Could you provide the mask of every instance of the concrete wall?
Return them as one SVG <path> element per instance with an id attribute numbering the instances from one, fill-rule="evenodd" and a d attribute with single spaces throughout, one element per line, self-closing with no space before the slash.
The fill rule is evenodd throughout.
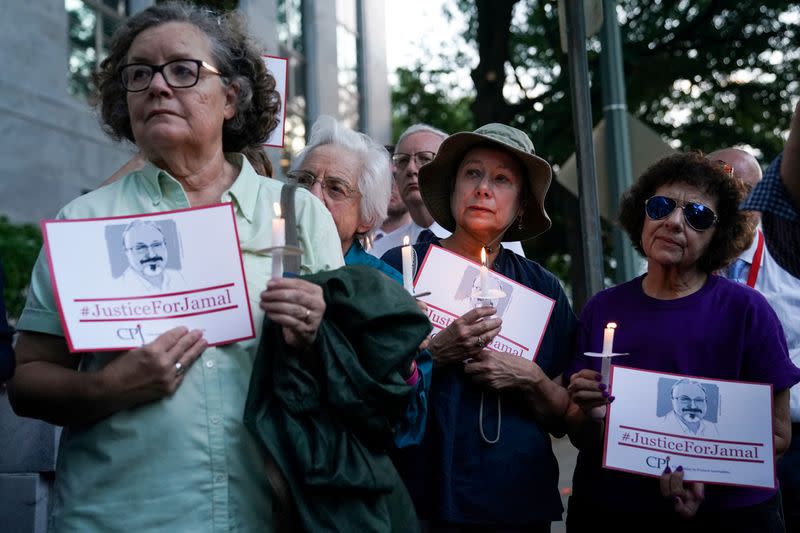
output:
<path id="1" fill-rule="evenodd" d="M 359 50 L 362 69 L 362 111 L 364 132 L 381 144 L 393 144 L 391 121 L 391 101 L 388 83 L 387 58 L 385 1 L 381 0 L 361 0 L 359 13 L 361 37 Z"/>
<path id="2" fill-rule="evenodd" d="M 39 0 L 23 2 L 3 2 L 0 18 L 0 55 L 3 67 L 0 71 L 0 164 L 0 212 L 14 221 L 37 222 L 41 219 L 54 216 L 61 206 L 87 189 L 93 188 L 126 161 L 131 151 L 130 147 L 114 143 L 105 136 L 88 105 L 67 93 L 67 18 L 63 0 Z"/>

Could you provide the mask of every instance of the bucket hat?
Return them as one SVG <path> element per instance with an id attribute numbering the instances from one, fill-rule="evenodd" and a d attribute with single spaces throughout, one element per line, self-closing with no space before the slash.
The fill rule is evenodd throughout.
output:
<path id="1" fill-rule="evenodd" d="M 451 196 L 457 170 L 467 151 L 476 146 L 493 146 L 507 151 L 514 155 L 522 164 L 528 185 L 527 190 L 528 198 L 521 198 L 521 204 L 525 206 L 522 216 L 520 228 L 516 221 L 507 229 L 501 240 L 506 241 L 522 241 L 535 237 L 550 228 L 551 221 L 544 208 L 544 199 L 552 179 L 552 169 L 546 161 L 535 154 L 534 145 L 527 135 L 518 129 L 502 124 L 492 123 L 480 127 L 473 132 L 462 132 L 451 135 L 443 141 L 434 160 L 419 169 L 419 184 L 421 195 L 433 219 L 444 228 L 451 232 L 455 231 L 456 224 L 451 209 Z"/>

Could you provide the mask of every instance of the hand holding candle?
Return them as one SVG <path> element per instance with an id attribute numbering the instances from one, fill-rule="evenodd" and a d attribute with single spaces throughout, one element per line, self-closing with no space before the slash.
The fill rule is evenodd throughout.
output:
<path id="1" fill-rule="evenodd" d="M 403 247 L 401 248 L 402 268 L 403 286 L 409 294 L 413 294 L 413 272 L 412 255 L 413 251 L 411 246 L 409 236 L 405 236 L 403 240 Z"/>
<path id="2" fill-rule="evenodd" d="M 615 353 L 613 345 L 614 337 L 617 326 L 616 322 L 609 322 L 606 326 L 603 332 L 602 352 L 585 352 L 585 355 L 601 358 L 601 383 L 606 386 L 609 386 L 611 361 L 613 357 L 627 354 L 619 353 Z M 603 405 L 592 409 L 590 415 L 594 418 L 600 419 L 605 417 L 607 409 L 605 405 Z M 606 393 L 610 392 L 610 389 L 606 388 Z"/>
<path id="3" fill-rule="evenodd" d="M 276 216 L 272 221 L 272 244 L 273 248 L 272 255 L 272 279 L 282 278 L 283 274 L 283 254 L 280 248 L 285 246 L 285 220 L 281 215 L 281 210 L 280 203 L 276 202 L 272 205 Z"/>

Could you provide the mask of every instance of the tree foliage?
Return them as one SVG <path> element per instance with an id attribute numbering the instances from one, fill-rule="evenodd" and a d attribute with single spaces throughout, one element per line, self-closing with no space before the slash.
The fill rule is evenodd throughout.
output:
<path id="1" fill-rule="evenodd" d="M 618 6 L 628 104 L 632 113 L 667 138 L 678 140 L 683 147 L 707 150 L 737 144 L 749 144 L 770 158 L 782 148 L 782 132 L 787 130 L 792 108 L 788 96 L 797 90 L 800 55 L 797 50 L 800 3 L 781 0 L 766 0 L 757 3 L 714 0 L 622 0 Z M 473 111 L 478 124 L 492 120 L 515 124 L 530 132 L 539 150 L 548 160 L 561 164 L 574 150 L 566 57 L 560 49 L 556 1 L 538 0 L 455 0 L 455 6 L 470 16 L 466 40 L 479 50 L 480 62 L 471 72 L 476 89 Z M 601 118 L 602 104 L 599 79 L 598 42 L 594 38 L 587 47 L 592 83 L 592 102 L 595 122 Z"/>
<path id="2" fill-rule="evenodd" d="M 789 97 L 797 92 L 800 63 L 798 48 L 800 2 L 766 0 L 759 2 L 733 2 L 722 0 L 619 0 L 617 10 L 622 41 L 627 103 L 631 113 L 679 147 L 709 151 L 720 147 L 745 144 L 754 147 L 766 161 L 780 151 L 793 109 Z M 539 154 L 552 163 L 560 165 L 575 151 L 567 57 L 561 50 L 556 0 L 452 0 L 445 8 L 446 18 L 458 11 L 467 17 L 466 44 L 478 52 L 479 60 L 470 73 L 475 88 L 469 104 L 473 121 L 466 129 L 490 122 L 509 123 L 529 133 Z M 554 221 L 553 229 L 536 239 L 535 245 L 525 249 L 529 256 L 557 269 L 562 278 L 572 253 L 580 253 L 575 198 L 555 181 L 547 198 L 547 208 Z M 410 105 L 415 117 L 423 113 L 435 117 L 449 113 L 440 107 L 464 106 L 468 101 L 449 98 L 450 88 L 436 85 L 436 78 L 428 78 L 424 89 L 441 97 L 419 102 L 426 110 Z M 599 63 L 600 44 L 596 36 L 587 42 L 594 124 L 602 118 L 602 102 Z M 395 88 L 395 124 L 406 121 L 403 95 L 409 87 L 428 76 L 424 63 L 411 71 L 412 77 L 399 76 L 400 87 Z M 572 260 L 573 280 L 582 266 Z M 450 64 L 456 69 L 461 63 L 454 60 Z"/>
<path id="3" fill-rule="evenodd" d="M 417 63 L 413 68 L 400 67 L 396 72 L 398 82 L 393 86 L 391 96 L 393 113 L 392 117 L 393 139 L 397 139 L 406 128 L 417 123 L 423 123 L 431 125 L 449 133 L 473 129 L 473 119 L 471 110 L 472 98 L 468 96 L 456 97 L 452 96 L 457 90 L 452 81 L 446 80 L 450 72 L 442 70 L 426 70 L 421 63 Z"/>
<path id="4" fill-rule="evenodd" d="M 4 296 L 8 315 L 13 319 L 18 318 L 23 308 L 32 269 L 42 245 L 42 237 L 38 227 L 30 224 L 17 225 L 10 223 L 6 217 L 0 216 L 0 259 L 5 275 Z"/>

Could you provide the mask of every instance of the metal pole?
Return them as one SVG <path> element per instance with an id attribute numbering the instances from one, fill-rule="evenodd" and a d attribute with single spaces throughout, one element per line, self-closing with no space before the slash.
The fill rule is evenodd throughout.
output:
<path id="1" fill-rule="evenodd" d="M 627 118 L 626 92 L 624 82 L 624 73 L 621 42 L 616 12 L 616 0 L 603 0 L 603 24 L 600 35 L 602 50 L 600 60 L 603 100 L 603 109 L 606 127 L 606 170 L 608 178 L 608 212 L 612 221 L 617 217 L 620 195 L 632 184 L 630 141 Z M 613 228 L 613 237 L 614 253 L 617 263 L 615 281 L 619 283 L 632 279 L 636 274 L 636 258 L 630 240 L 625 233 L 615 224 Z"/>
<path id="2" fill-rule="evenodd" d="M 592 120 L 588 66 L 585 47 L 585 26 L 583 0 L 567 0 L 565 4 L 568 48 L 568 64 L 570 79 L 573 121 L 576 144 L 576 159 L 579 178 L 579 200 L 585 269 L 586 293 L 591 296 L 604 288 L 603 251 L 602 246 L 592 132 L 593 128 Z"/>

